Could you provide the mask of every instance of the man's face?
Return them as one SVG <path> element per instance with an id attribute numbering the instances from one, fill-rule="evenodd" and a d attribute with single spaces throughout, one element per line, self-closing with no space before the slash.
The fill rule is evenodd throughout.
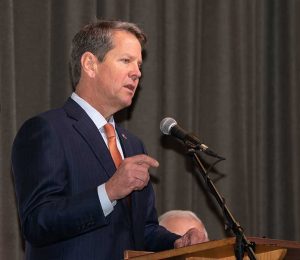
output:
<path id="1" fill-rule="evenodd" d="M 117 31 L 113 33 L 113 42 L 114 48 L 109 51 L 102 62 L 97 62 L 96 83 L 97 100 L 101 102 L 101 106 L 110 112 L 114 113 L 130 105 L 131 105 L 132 100 L 139 82 L 141 75 L 140 67 L 142 63 L 141 46 L 137 38 L 131 33 L 124 31 Z"/>

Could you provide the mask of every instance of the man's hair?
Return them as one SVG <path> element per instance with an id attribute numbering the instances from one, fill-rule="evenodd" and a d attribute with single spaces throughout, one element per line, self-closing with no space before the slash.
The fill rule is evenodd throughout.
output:
<path id="1" fill-rule="evenodd" d="M 203 223 L 195 213 L 191 211 L 185 210 L 170 210 L 161 215 L 158 219 L 160 225 L 165 226 L 166 222 L 169 223 L 174 221 L 174 218 L 178 220 L 183 220 L 185 219 L 191 221 L 191 219 L 193 219 L 200 224 L 201 227 L 202 225 L 202 232 L 204 232 L 205 237 L 207 241 L 209 240 L 207 232 L 205 227 Z"/>
<path id="2" fill-rule="evenodd" d="M 179 217 L 183 218 L 187 217 L 191 217 L 200 222 L 201 224 L 202 222 L 199 218 L 194 212 L 186 210 L 171 210 L 169 211 L 168 211 L 163 214 L 158 218 L 159 222 L 161 222 L 166 219 L 174 217 Z"/>
<path id="3" fill-rule="evenodd" d="M 113 20 L 101 20 L 94 23 L 88 24 L 81 29 L 74 37 L 72 41 L 71 51 L 70 58 L 70 70 L 73 89 L 74 91 L 80 79 L 81 75 L 81 59 L 82 55 L 86 52 L 90 52 L 94 54 L 98 59 L 101 63 L 103 61 L 107 52 L 114 48 L 113 41 L 113 32 L 118 31 L 126 31 L 133 34 L 137 38 L 141 45 L 143 47 L 147 40 L 147 36 L 145 34 L 136 24 L 132 23 Z"/>

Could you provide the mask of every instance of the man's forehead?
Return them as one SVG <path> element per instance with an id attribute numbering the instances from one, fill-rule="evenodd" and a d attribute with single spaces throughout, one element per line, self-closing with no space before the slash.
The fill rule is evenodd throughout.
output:
<path id="1" fill-rule="evenodd" d="M 121 37 L 124 38 L 130 37 L 128 38 L 135 38 L 139 43 L 139 40 L 136 36 L 136 35 L 131 32 L 125 30 L 115 29 L 116 30 L 112 30 L 112 37 L 113 39 Z"/>
<path id="2" fill-rule="evenodd" d="M 142 48 L 140 43 L 136 37 L 132 34 L 131 33 L 127 33 L 124 30 L 125 34 L 116 34 L 112 39 L 113 47 L 110 51 L 116 50 L 119 51 L 123 52 L 123 54 L 131 55 L 132 56 L 136 56 L 138 50 L 138 54 L 141 58 L 142 54 Z"/>

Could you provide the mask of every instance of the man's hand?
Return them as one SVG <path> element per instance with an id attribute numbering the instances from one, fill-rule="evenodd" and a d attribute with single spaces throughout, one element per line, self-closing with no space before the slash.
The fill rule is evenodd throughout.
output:
<path id="1" fill-rule="evenodd" d="M 133 191 L 143 189 L 147 185 L 150 178 L 148 169 L 151 167 L 158 167 L 159 163 L 154 159 L 148 156 L 143 154 L 144 155 L 138 155 L 131 157 L 125 158 L 120 165 L 117 170 L 111 178 L 105 184 L 105 188 L 108 196 L 111 201 L 117 200 L 125 197 Z"/>
<path id="2" fill-rule="evenodd" d="M 208 240 L 207 235 L 196 228 L 190 228 L 181 238 L 177 239 L 174 243 L 174 247 L 177 248 L 183 247 L 199 243 L 207 242 Z"/>

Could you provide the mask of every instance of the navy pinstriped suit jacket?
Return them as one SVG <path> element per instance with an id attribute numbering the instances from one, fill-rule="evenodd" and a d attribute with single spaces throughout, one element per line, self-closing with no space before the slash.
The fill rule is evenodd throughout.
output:
<path id="1" fill-rule="evenodd" d="M 20 219 L 22 230 L 26 243 L 26 259 L 73 259 L 122 259 L 124 250 L 128 249 L 156 251 L 172 248 L 174 241 L 179 237 L 167 231 L 158 225 L 155 207 L 154 194 L 151 183 L 141 191 L 133 192 L 131 196 L 131 211 L 122 200 L 118 201 L 112 213 L 104 218 L 97 192 L 97 186 L 107 181 L 116 170 L 109 152 L 98 130 L 92 121 L 81 107 L 70 98 L 63 108 L 49 111 L 29 120 L 22 126 L 15 139 L 12 152 L 12 164 Z M 117 127 L 125 158 L 145 152 L 142 142 L 123 128 Z"/>

